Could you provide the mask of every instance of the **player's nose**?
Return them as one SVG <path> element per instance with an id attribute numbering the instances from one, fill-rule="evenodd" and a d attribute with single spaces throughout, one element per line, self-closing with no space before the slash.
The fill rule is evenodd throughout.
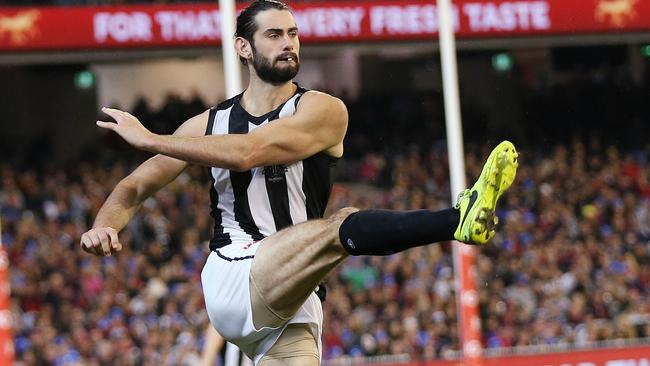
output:
<path id="1" fill-rule="evenodd" d="M 282 38 L 284 39 L 283 51 L 294 51 L 296 46 L 295 43 L 294 39 L 288 35 L 286 35 Z"/>

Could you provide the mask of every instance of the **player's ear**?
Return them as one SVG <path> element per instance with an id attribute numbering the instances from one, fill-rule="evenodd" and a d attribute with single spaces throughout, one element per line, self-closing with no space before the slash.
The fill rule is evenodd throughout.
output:
<path id="1" fill-rule="evenodd" d="M 248 60 L 252 59 L 253 55 L 252 52 L 252 48 L 249 41 L 242 37 L 236 37 L 235 40 L 235 48 L 237 53 L 241 60 L 242 59 L 249 61 Z"/>

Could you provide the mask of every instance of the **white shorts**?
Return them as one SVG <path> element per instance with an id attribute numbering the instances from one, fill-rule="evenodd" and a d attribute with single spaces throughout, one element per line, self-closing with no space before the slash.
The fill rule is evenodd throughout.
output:
<path id="1" fill-rule="evenodd" d="M 217 331 L 227 340 L 236 345 L 250 358 L 257 364 L 276 342 L 288 324 L 301 323 L 308 324 L 316 340 L 319 352 L 322 358 L 322 347 L 321 342 L 323 317 L 321 301 L 316 294 L 312 293 L 293 318 L 283 325 L 277 328 L 265 327 L 257 330 L 253 325 L 251 300 L 249 286 L 249 279 L 251 267 L 256 250 L 264 241 L 250 244 L 231 244 L 210 253 L 201 274 L 201 278 L 206 307 L 210 321 Z"/>

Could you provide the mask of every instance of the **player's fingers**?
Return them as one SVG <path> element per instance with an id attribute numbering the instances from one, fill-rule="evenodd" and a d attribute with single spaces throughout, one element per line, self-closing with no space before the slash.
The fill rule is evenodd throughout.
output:
<path id="1" fill-rule="evenodd" d="M 107 112 L 105 111 L 116 113 L 122 112 L 123 111 L 117 108 L 105 107 L 106 106 L 102 107 L 102 111 Z"/>
<path id="2" fill-rule="evenodd" d="M 114 131 L 117 125 L 116 123 L 110 122 L 98 121 L 97 120 L 96 125 L 103 128 L 109 129 Z"/>
<path id="3" fill-rule="evenodd" d="M 95 252 L 91 241 L 87 233 L 83 233 L 81 237 L 80 244 L 82 249 L 86 252 L 90 254 L 95 254 Z"/>
<path id="4" fill-rule="evenodd" d="M 103 230 L 98 231 L 98 236 L 101 243 L 101 247 L 102 251 L 105 256 L 110 256 L 111 254 L 111 242 L 108 234 Z"/>
<path id="5" fill-rule="evenodd" d="M 103 112 L 112 117 L 116 121 L 116 125 L 119 124 L 123 123 L 126 121 L 128 121 L 133 118 L 131 115 L 125 112 L 115 109 L 105 108 L 104 107 Z"/>
<path id="6" fill-rule="evenodd" d="M 92 243 L 92 248 L 94 252 L 95 255 L 101 256 L 102 254 L 101 240 L 99 238 L 98 234 L 94 231 L 90 231 L 89 233 L 88 231 L 88 236 L 90 239 Z"/>
<path id="7" fill-rule="evenodd" d="M 120 111 L 117 109 L 110 108 L 106 107 L 103 107 L 101 111 L 108 115 L 115 118 L 119 113 Z"/>
<path id="8" fill-rule="evenodd" d="M 107 230 L 107 234 L 109 235 L 111 243 L 111 249 L 114 251 L 119 251 L 123 248 L 119 240 L 118 234 L 116 230 L 112 228 L 108 228 Z"/>
<path id="9" fill-rule="evenodd" d="M 102 110 L 105 113 L 117 119 L 119 117 L 131 117 L 133 116 L 129 113 L 118 109 L 104 107 Z"/>
<path id="10" fill-rule="evenodd" d="M 84 251 L 90 254 L 95 255 L 100 255 L 93 243 L 93 242 L 88 233 L 86 233 L 82 235 L 82 247 Z"/>
<path id="11" fill-rule="evenodd" d="M 135 118 L 134 119 L 136 118 L 128 112 L 126 111 L 118 110 L 119 114 L 125 117 Z"/>

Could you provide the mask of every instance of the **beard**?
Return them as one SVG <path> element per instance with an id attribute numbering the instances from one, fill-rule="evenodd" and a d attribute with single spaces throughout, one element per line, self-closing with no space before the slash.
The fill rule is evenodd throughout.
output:
<path id="1" fill-rule="evenodd" d="M 273 85 L 280 85 L 293 79 L 298 73 L 300 66 L 297 54 L 293 53 L 286 53 L 277 57 L 273 62 L 272 62 L 255 50 L 253 52 L 253 67 L 260 79 Z M 291 56 L 296 64 L 289 64 L 284 67 L 278 67 L 277 65 L 281 57 Z"/>

